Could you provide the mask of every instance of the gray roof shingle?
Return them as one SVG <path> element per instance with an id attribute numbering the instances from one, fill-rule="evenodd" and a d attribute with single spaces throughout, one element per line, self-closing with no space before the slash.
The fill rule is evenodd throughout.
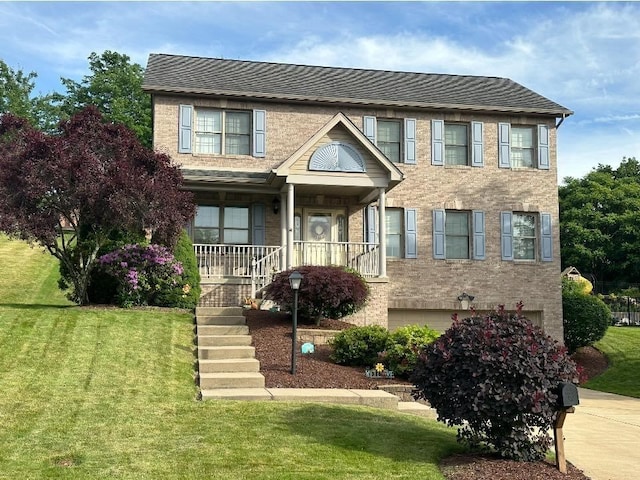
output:
<path id="1" fill-rule="evenodd" d="M 572 111 L 507 78 L 457 75 L 419 73 L 285 64 L 159 54 L 150 54 L 143 84 L 144 90 L 152 93 L 167 92 L 185 94 L 195 94 L 311 102 L 435 109 L 513 112 L 561 116 L 572 115 Z"/>

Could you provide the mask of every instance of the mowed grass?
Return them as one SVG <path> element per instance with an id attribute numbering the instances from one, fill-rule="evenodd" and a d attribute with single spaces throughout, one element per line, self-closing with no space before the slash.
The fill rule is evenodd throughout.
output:
<path id="1" fill-rule="evenodd" d="M 0 239 L 0 479 L 62 478 L 67 479 L 255 479 L 443 479 L 437 465 L 440 458 L 459 450 L 453 431 L 426 419 L 373 408 L 303 403 L 198 401 L 194 378 L 193 315 L 178 311 L 136 310 L 74 307 L 57 289 L 57 263 L 52 257 L 21 242 Z"/>
<path id="2" fill-rule="evenodd" d="M 610 327 L 604 338 L 595 345 L 600 350 L 605 353 L 609 361 L 609 368 L 603 374 L 596 377 L 585 384 L 586 388 L 640 398 L 640 378 L 637 374 L 640 370 L 640 328 L 634 327 Z"/>

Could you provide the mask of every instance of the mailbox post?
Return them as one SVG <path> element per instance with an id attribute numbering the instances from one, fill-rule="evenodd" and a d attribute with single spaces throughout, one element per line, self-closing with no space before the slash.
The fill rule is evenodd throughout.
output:
<path id="1" fill-rule="evenodd" d="M 554 437 L 555 445 L 556 465 L 560 472 L 565 474 L 567 473 L 566 460 L 564 448 L 563 426 L 567 413 L 575 413 L 575 405 L 579 405 L 578 390 L 574 383 L 566 382 L 561 382 L 558 386 L 558 411 L 554 426 Z"/>

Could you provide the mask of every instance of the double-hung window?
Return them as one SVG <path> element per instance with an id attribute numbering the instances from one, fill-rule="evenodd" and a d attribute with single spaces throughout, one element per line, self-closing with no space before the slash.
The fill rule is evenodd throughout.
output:
<path id="1" fill-rule="evenodd" d="M 432 119 L 431 124 L 431 163 L 435 166 L 461 166 L 484 167 L 484 123 L 475 121 L 467 123 L 450 123 L 440 119 Z"/>
<path id="2" fill-rule="evenodd" d="M 390 208 L 385 210 L 386 222 L 386 253 L 387 257 L 401 258 L 403 255 L 403 228 L 402 209 Z"/>
<path id="3" fill-rule="evenodd" d="M 397 163 L 416 164 L 416 147 L 417 123 L 415 118 L 395 119 L 379 119 L 374 116 L 365 116 L 363 119 L 363 132 L 368 139 L 377 146 L 380 151 L 391 161 Z"/>
<path id="4" fill-rule="evenodd" d="M 377 122 L 377 146 L 385 155 L 390 160 L 397 163 L 400 162 L 401 156 L 401 125 L 399 120 L 383 120 L 379 119 Z"/>
<path id="5" fill-rule="evenodd" d="M 412 208 L 385 208 L 385 224 L 386 256 L 390 258 L 417 258 L 417 210 Z M 379 214 L 377 207 L 370 206 L 365 209 L 365 234 L 366 242 L 373 244 L 377 244 L 379 240 L 378 216 Z"/>
<path id="6" fill-rule="evenodd" d="M 199 206 L 197 210 L 194 222 L 194 243 L 203 244 L 249 244 L 249 207 L 233 206 L 220 207 L 218 206 Z"/>
<path id="7" fill-rule="evenodd" d="M 445 140 L 444 144 L 445 152 L 445 165 L 469 165 L 469 153 L 468 130 L 467 125 L 463 124 L 453 124 L 445 123 Z"/>
<path id="8" fill-rule="evenodd" d="M 483 211 L 476 210 L 472 211 L 435 209 L 433 213 L 433 255 L 435 259 L 450 259 L 455 260 L 464 259 L 485 260 L 485 215 Z"/>
<path id="9" fill-rule="evenodd" d="M 503 260 L 536 261 L 553 261 L 553 247 L 551 214 L 547 213 L 513 212 L 501 212 L 501 247 Z"/>
<path id="10" fill-rule="evenodd" d="M 250 155 L 251 122 L 251 112 L 240 112 L 205 109 L 196 109 L 195 152 L 203 154 L 215 154 L 238 155 Z"/>
<path id="11" fill-rule="evenodd" d="M 179 105 L 178 153 L 183 154 L 238 155 L 251 155 L 255 157 L 266 157 L 266 110 L 238 111 L 195 107 L 191 105 Z"/>
<path id="12" fill-rule="evenodd" d="M 445 218 L 446 257 L 449 259 L 470 259 L 470 223 L 469 212 L 463 211 L 447 211 Z"/>
<path id="13" fill-rule="evenodd" d="M 526 126 L 512 126 L 511 131 L 511 157 L 512 167 L 517 168 L 537 168 L 537 162 L 534 156 L 535 152 L 534 137 L 534 127 Z"/>
<path id="14" fill-rule="evenodd" d="M 507 123 L 499 123 L 498 127 L 499 157 L 499 168 L 535 169 L 550 170 L 549 135 L 549 127 L 546 125 L 514 125 Z"/>

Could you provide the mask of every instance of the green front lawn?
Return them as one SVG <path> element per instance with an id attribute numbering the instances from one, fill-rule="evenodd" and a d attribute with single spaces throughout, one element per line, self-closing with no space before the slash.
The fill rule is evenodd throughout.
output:
<path id="1" fill-rule="evenodd" d="M 594 345 L 606 355 L 609 361 L 609 367 L 607 371 L 591 380 L 584 385 L 587 388 L 640 398 L 640 378 L 637 374 L 640 370 L 640 328 L 634 327 L 610 327 L 602 340 Z"/>
<path id="2" fill-rule="evenodd" d="M 177 311 L 78 308 L 68 303 L 57 289 L 57 263 L 53 258 L 21 243 L 0 238 L 0 355 L 0 479 L 62 478 L 73 479 L 138 478 L 142 479 L 203 478 L 238 479 L 352 479 L 404 478 L 443 479 L 436 464 L 440 458 L 460 450 L 455 440 L 455 432 L 429 420 L 388 411 L 361 407 L 299 403 L 197 401 L 193 375 L 194 352 L 192 315 Z"/>

